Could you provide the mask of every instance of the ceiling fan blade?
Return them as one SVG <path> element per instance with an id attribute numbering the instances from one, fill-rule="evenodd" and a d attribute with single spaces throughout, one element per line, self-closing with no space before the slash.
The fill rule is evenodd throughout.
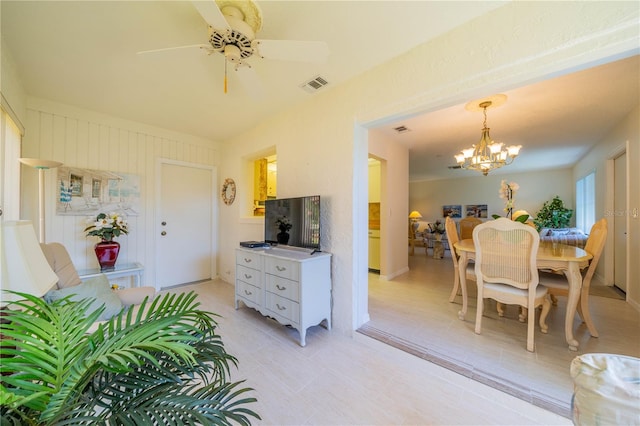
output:
<path id="1" fill-rule="evenodd" d="M 243 65 L 239 65 L 235 67 L 236 74 L 241 84 L 247 93 L 253 98 L 257 100 L 263 99 L 264 95 L 264 90 L 263 85 L 254 69 L 247 64 Z"/>
<path id="2" fill-rule="evenodd" d="M 142 54 L 157 53 L 166 51 L 186 49 L 197 48 L 208 50 L 213 50 L 210 45 L 204 44 L 197 44 L 195 45 L 190 45 L 174 47 L 166 48 L 155 49 L 142 51 L 137 52 L 137 54 Z"/>
<path id="3" fill-rule="evenodd" d="M 231 28 L 228 23 L 215 1 L 216 0 L 207 0 L 205 1 L 194 1 L 192 2 L 195 7 L 206 22 L 212 27 L 218 30 L 226 29 L 231 30 Z"/>
<path id="4" fill-rule="evenodd" d="M 312 62 L 325 62 L 330 52 L 327 43 L 319 41 L 272 40 L 254 40 L 253 44 L 257 50 L 258 54 L 263 58 L 289 61 Z"/>

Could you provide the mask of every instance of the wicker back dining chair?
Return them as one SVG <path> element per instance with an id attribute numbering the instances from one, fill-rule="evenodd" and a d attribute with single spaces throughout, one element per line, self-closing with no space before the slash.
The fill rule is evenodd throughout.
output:
<path id="1" fill-rule="evenodd" d="M 447 235 L 454 268 L 454 284 L 449 298 L 449 302 L 453 302 L 458 292 L 460 287 L 459 264 L 459 256 L 456 251 L 454 246 L 459 240 L 456 224 L 450 217 L 446 217 L 445 222 L 445 231 Z M 469 280 L 475 281 L 475 271 L 473 263 L 468 263 L 466 269 L 466 279 Z"/>
<path id="2" fill-rule="evenodd" d="M 589 304 L 589 293 L 591 280 L 594 274 L 605 244 L 608 231 L 606 218 L 602 218 L 593 225 L 590 231 L 584 250 L 593 256 L 589 262 L 589 266 L 582 271 L 583 277 L 580 298 L 578 306 L 578 311 L 581 317 L 588 327 L 591 336 L 598 337 L 598 333 L 590 317 Z M 568 281 L 564 274 L 558 274 L 546 272 L 540 272 L 540 282 L 549 289 L 553 301 L 556 296 L 568 296 L 569 290 L 569 286 Z"/>
<path id="3" fill-rule="evenodd" d="M 469 216 L 471 217 L 466 217 L 460 220 L 459 224 L 460 228 L 460 239 L 465 240 L 463 239 L 468 239 L 472 238 L 473 229 L 479 224 L 483 223 L 481 219 L 475 217 Z"/>
<path id="4" fill-rule="evenodd" d="M 505 304 L 516 304 L 528 309 L 527 343 L 526 347 L 529 352 L 534 352 L 534 333 L 535 307 L 542 306 L 539 324 L 542 332 L 547 333 L 546 318 L 550 305 L 547 288 L 539 284 L 536 258 L 539 245 L 539 234 L 532 227 L 504 218 L 499 218 L 474 227 L 473 236 L 475 251 L 475 269 L 478 297 L 475 330 L 477 334 L 481 333 L 484 299 L 489 298 Z"/>

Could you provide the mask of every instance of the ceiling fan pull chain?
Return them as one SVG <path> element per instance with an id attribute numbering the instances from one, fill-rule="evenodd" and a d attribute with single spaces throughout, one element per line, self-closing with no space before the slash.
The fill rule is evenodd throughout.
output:
<path id="1" fill-rule="evenodd" d="M 226 95 L 227 91 L 227 60 L 225 57 L 224 66 L 224 92 Z"/>

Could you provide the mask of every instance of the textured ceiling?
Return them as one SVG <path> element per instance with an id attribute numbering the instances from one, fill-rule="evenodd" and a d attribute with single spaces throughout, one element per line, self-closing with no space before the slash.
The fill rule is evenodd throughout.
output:
<path id="1" fill-rule="evenodd" d="M 208 36 L 207 24 L 191 1 L 1 1 L 2 37 L 18 65 L 26 91 L 32 95 L 223 142 L 275 113 L 313 97 L 299 86 L 320 74 L 330 83 L 326 90 L 461 24 L 503 4 L 499 2 L 331 1 L 258 1 L 263 14 L 263 27 L 256 37 L 262 39 L 325 41 L 331 52 L 326 63 L 318 64 L 248 58 L 263 84 L 265 95 L 260 101 L 248 96 L 231 70 L 227 94 L 223 93 L 224 59 L 220 53 L 209 55 L 197 48 L 138 55 L 138 51 L 206 43 Z"/>
<path id="2" fill-rule="evenodd" d="M 487 109 L 487 122 L 493 140 L 510 145 L 522 145 L 520 156 L 509 166 L 491 173 L 508 173 L 570 167 L 580 159 L 616 125 L 640 104 L 640 57 L 636 55 L 625 59 L 504 92 L 508 99 L 502 106 Z M 483 112 L 471 112 L 465 109 L 465 103 L 430 113 L 390 123 L 376 130 L 387 137 L 404 144 L 410 149 L 410 180 L 443 179 L 478 175 L 473 171 L 447 169 L 456 164 L 453 155 L 479 142 L 483 125 Z M 401 125 L 406 126 L 410 131 L 399 134 L 393 129 Z"/>
<path id="3" fill-rule="evenodd" d="M 21 1 L 1 0 L 2 42 L 16 64 L 24 89 L 30 95 L 218 141 L 224 141 L 252 127 L 276 113 L 315 96 L 299 88 L 303 83 L 319 75 L 330 81 L 327 90 L 470 20 L 501 6 L 505 2 L 373 1 L 259 1 L 263 16 L 263 28 L 257 38 L 292 40 L 318 40 L 327 42 L 331 53 L 326 63 L 316 64 L 267 60 L 253 57 L 248 59 L 261 81 L 266 95 L 260 101 L 248 96 L 231 72 L 228 93 L 223 94 L 224 60 L 218 52 L 209 56 L 199 49 L 182 49 L 138 56 L 138 51 L 206 43 L 208 26 L 190 1 Z M 542 167 L 566 167 L 572 164 L 639 103 L 639 63 L 636 57 L 504 92 L 509 97 L 505 105 L 488 111 L 488 124 L 494 139 L 509 144 L 523 144 L 522 154 L 506 171 L 532 170 Z M 454 163 L 453 154 L 479 140 L 483 114 L 470 112 L 459 105 L 393 123 L 376 130 L 408 146 L 411 151 L 410 174 L 412 180 L 466 176 L 474 172 L 446 169 Z M 403 124 L 411 130 L 399 135 L 390 129 Z"/>

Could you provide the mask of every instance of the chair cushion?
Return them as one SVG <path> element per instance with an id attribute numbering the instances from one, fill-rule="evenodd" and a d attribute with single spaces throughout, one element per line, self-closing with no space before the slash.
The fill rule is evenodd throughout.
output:
<path id="1" fill-rule="evenodd" d="M 42 243 L 40 246 L 49 264 L 58 277 L 59 280 L 55 286 L 59 289 L 80 285 L 82 282 L 77 272 L 65 247 L 59 243 L 50 243 L 46 244 Z"/>
<path id="2" fill-rule="evenodd" d="M 63 288 L 58 290 L 52 290 L 45 294 L 44 299 L 49 303 L 62 298 L 69 296 L 71 300 L 78 301 L 89 298 L 95 299 L 91 304 L 88 310 L 89 314 L 104 305 L 105 309 L 98 319 L 100 321 L 107 320 L 121 311 L 123 307 L 121 300 L 110 287 L 107 277 L 104 274 L 90 279 L 76 286 Z"/>
<path id="3" fill-rule="evenodd" d="M 526 297 L 528 294 L 528 290 L 524 289 L 520 289 L 509 285 L 497 283 L 484 283 L 484 287 L 487 289 L 498 291 L 503 293 L 507 293 L 518 296 L 522 296 Z M 536 292 L 535 297 L 536 299 L 544 296 L 547 291 L 547 287 L 539 284 L 536 288 Z"/>
<path id="4" fill-rule="evenodd" d="M 562 273 L 544 272 L 540 271 L 539 274 L 539 283 L 549 288 L 564 289 L 569 289 L 569 285 L 567 277 Z"/>
<path id="5" fill-rule="evenodd" d="M 120 300 L 124 306 L 137 305 L 141 303 L 148 296 L 149 300 L 153 299 L 155 295 L 155 287 L 146 286 L 144 287 L 138 287 L 123 289 L 116 291 L 115 293 Z"/>

